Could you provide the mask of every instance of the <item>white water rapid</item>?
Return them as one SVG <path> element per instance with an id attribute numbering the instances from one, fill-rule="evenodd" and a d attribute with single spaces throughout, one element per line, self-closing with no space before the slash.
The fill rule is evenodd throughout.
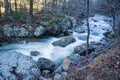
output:
<path id="1" fill-rule="evenodd" d="M 59 60 L 61 60 L 70 55 L 73 51 L 75 46 L 81 45 L 82 43 L 86 43 L 86 40 L 84 40 L 85 36 L 86 36 L 86 32 L 82 33 L 72 32 L 74 33 L 70 36 L 73 36 L 76 40 L 77 41 L 65 47 L 63 47 L 53 46 L 52 43 L 53 42 L 62 38 L 63 37 L 59 38 L 49 37 L 50 38 L 41 39 L 36 41 L 30 42 L 26 44 L 19 42 L 20 43 L 15 43 L 9 44 L 5 46 L 0 47 L 0 54 L 3 54 L 9 51 L 15 51 L 20 52 L 25 55 L 31 56 L 30 53 L 32 51 L 37 51 L 41 54 L 39 56 L 33 57 L 32 55 L 33 59 L 38 60 L 38 58 L 42 57 L 47 58 L 55 62 Z M 100 41 L 104 38 L 103 33 L 109 30 L 111 30 L 111 26 L 109 22 L 110 18 L 104 17 L 106 16 L 99 15 L 95 15 L 95 16 L 90 18 L 89 21 L 90 19 L 90 30 L 91 28 L 90 42 L 103 42 L 105 41 Z M 85 24 L 79 27 L 82 28 L 80 27 L 86 28 Z M 78 37 L 80 37 L 84 39 L 79 39 Z"/>

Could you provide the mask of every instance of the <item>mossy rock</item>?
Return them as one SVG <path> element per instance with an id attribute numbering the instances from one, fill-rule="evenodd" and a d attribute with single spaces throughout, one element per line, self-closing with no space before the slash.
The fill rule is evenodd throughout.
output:
<path id="1" fill-rule="evenodd" d="M 115 34 L 114 36 L 113 32 L 109 31 L 107 33 L 106 31 L 103 35 L 107 38 L 111 38 L 109 39 L 115 38 Z"/>
<path id="2" fill-rule="evenodd" d="M 57 23 L 62 20 L 64 19 L 62 18 L 55 18 L 57 19 L 52 19 L 47 22 L 50 24 Z"/>

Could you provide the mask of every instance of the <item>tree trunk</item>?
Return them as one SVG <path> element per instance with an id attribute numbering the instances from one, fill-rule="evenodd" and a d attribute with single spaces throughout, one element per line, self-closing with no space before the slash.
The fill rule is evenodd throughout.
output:
<path id="1" fill-rule="evenodd" d="M 46 4 L 47 6 L 46 2 L 47 4 L 46 0 L 45 0 L 44 5 L 46 9 Z"/>
<path id="2" fill-rule="evenodd" d="M 2 3 L 0 1 L 0 19 L 2 15 L 1 11 Z"/>
<path id="3" fill-rule="evenodd" d="M 24 7 L 25 19 L 25 25 L 26 27 L 27 18 L 26 7 L 26 2 L 24 0 Z"/>
<path id="4" fill-rule="evenodd" d="M 64 0 L 63 5 L 63 13 L 66 14 L 66 2 L 67 4 L 66 0 Z"/>
<path id="5" fill-rule="evenodd" d="M 33 19 L 33 0 L 30 0 L 30 9 L 29 13 Z"/>
<path id="6" fill-rule="evenodd" d="M 87 0 L 87 47 L 86 56 L 88 56 L 89 52 L 89 39 L 90 33 L 89 20 L 89 0 Z"/>
<path id="7" fill-rule="evenodd" d="M 15 7 L 15 12 L 17 12 L 17 0 L 15 0 L 15 5 L 14 3 Z"/>
<path id="8" fill-rule="evenodd" d="M 119 40 L 119 34 L 116 29 L 115 26 L 116 28 L 116 22 L 115 11 L 112 7 L 111 9 L 111 13 L 113 21 L 113 25 L 112 26 L 113 31 L 118 40 Z"/>
<path id="9" fill-rule="evenodd" d="M 8 0 L 4 0 L 5 10 L 5 15 L 7 18 L 10 14 L 10 6 Z"/>

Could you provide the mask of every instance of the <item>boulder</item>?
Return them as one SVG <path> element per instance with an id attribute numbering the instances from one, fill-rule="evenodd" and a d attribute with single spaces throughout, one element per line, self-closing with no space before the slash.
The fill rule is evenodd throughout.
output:
<path id="1" fill-rule="evenodd" d="M 77 46 L 74 48 L 74 52 L 75 54 L 79 54 L 81 56 L 85 56 L 86 54 L 87 47 L 86 44 L 82 44 L 84 45 Z M 89 47 L 89 54 L 95 51 L 95 49 L 91 44 Z"/>
<path id="2" fill-rule="evenodd" d="M 44 58 L 39 58 L 37 64 L 38 67 L 41 71 L 45 70 L 49 70 L 51 74 L 55 69 L 55 63 L 48 59 Z"/>
<path id="3" fill-rule="evenodd" d="M 3 80 L 18 80 L 18 78 L 24 80 L 38 79 L 40 76 L 40 71 L 37 67 L 37 65 L 36 61 L 33 60 L 32 57 L 26 56 L 21 53 L 17 52 L 13 51 L 15 52 L 10 52 L 2 54 L 0 57 L 0 75 L 2 75 L 1 78 L 2 76 Z"/>
<path id="4" fill-rule="evenodd" d="M 78 54 L 71 54 L 71 55 L 67 57 L 70 59 L 72 64 L 75 64 L 86 59 L 86 57 L 85 56 L 81 56 Z"/>
<path id="5" fill-rule="evenodd" d="M 113 32 L 114 31 L 107 31 L 109 32 L 105 32 L 103 35 L 107 38 L 111 38 L 109 39 L 115 38 L 115 36 Z"/>
<path id="6" fill-rule="evenodd" d="M 28 36 L 29 33 L 28 30 L 22 27 L 20 29 L 19 27 L 19 32 L 18 36 L 20 37 L 24 37 Z"/>
<path id="7" fill-rule="evenodd" d="M 43 36 L 45 34 L 46 30 L 43 26 L 40 26 L 36 28 L 34 32 L 34 34 L 36 37 Z"/>
<path id="8" fill-rule="evenodd" d="M 29 32 L 27 31 L 28 30 L 23 27 L 19 27 L 10 25 L 4 25 L 3 28 L 3 33 L 8 37 L 23 37 L 28 36 Z"/>
<path id="9" fill-rule="evenodd" d="M 63 61 L 62 65 L 62 69 L 66 71 L 67 71 L 71 63 L 71 60 L 69 58 L 65 58 Z"/>
<path id="10" fill-rule="evenodd" d="M 7 24 L 3 26 L 3 33 L 8 37 L 13 36 L 13 28 L 11 27 L 12 26 Z"/>
<path id="11" fill-rule="evenodd" d="M 31 56 L 37 56 L 41 54 L 37 51 L 31 51 L 30 55 L 31 53 Z"/>
<path id="12" fill-rule="evenodd" d="M 59 40 L 52 43 L 55 47 L 56 46 L 64 47 L 70 44 L 75 42 L 76 41 L 73 37 L 69 36 L 65 37 Z"/>
<path id="13" fill-rule="evenodd" d="M 66 35 L 70 35 L 71 34 L 67 34 L 70 32 L 66 30 L 71 29 L 74 27 L 75 27 L 76 23 L 76 21 L 73 17 L 67 16 L 64 17 L 50 20 L 49 23 L 49 24 L 46 28 L 50 34 L 54 36 L 58 36 L 62 34 Z"/>

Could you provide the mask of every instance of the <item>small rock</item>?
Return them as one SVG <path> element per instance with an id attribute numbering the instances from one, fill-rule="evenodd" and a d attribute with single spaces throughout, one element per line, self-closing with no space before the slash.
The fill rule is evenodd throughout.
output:
<path id="1" fill-rule="evenodd" d="M 54 77 L 54 80 L 63 80 L 62 75 L 61 75 L 57 73 L 56 73 Z"/>
<path id="2" fill-rule="evenodd" d="M 75 54 L 79 54 L 81 56 L 85 56 L 86 54 L 86 48 L 87 50 L 86 44 L 82 44 L 84 45 L 77 46 L 74 48 L 74 52 Z M 95 51 L 95 49 L 91 44 L 89 47 L 89 55 L 90 53 Z"/>
<path id="3" fill-rule="evenodd" d="M 41 54 L 37 51 L 31 51 L 31 56 L 37 56 Z"/>
<path id="4" fill-rule="evenodd" d="M 39 58 L 37 64 L 38 67 L 41 71 L 46 70 L 50 70 L 50 74 L 51 73 L 55 70 L 55 63 L 48 59 L 44 58 Z"/>
<path id="5" fill-rule="evenodd" d="M 69 58 L 65 58 L 63 61 L 62 65 L 62 69 L 66 71 L 67 71 L 71 63 L 71 60 Z"/>

